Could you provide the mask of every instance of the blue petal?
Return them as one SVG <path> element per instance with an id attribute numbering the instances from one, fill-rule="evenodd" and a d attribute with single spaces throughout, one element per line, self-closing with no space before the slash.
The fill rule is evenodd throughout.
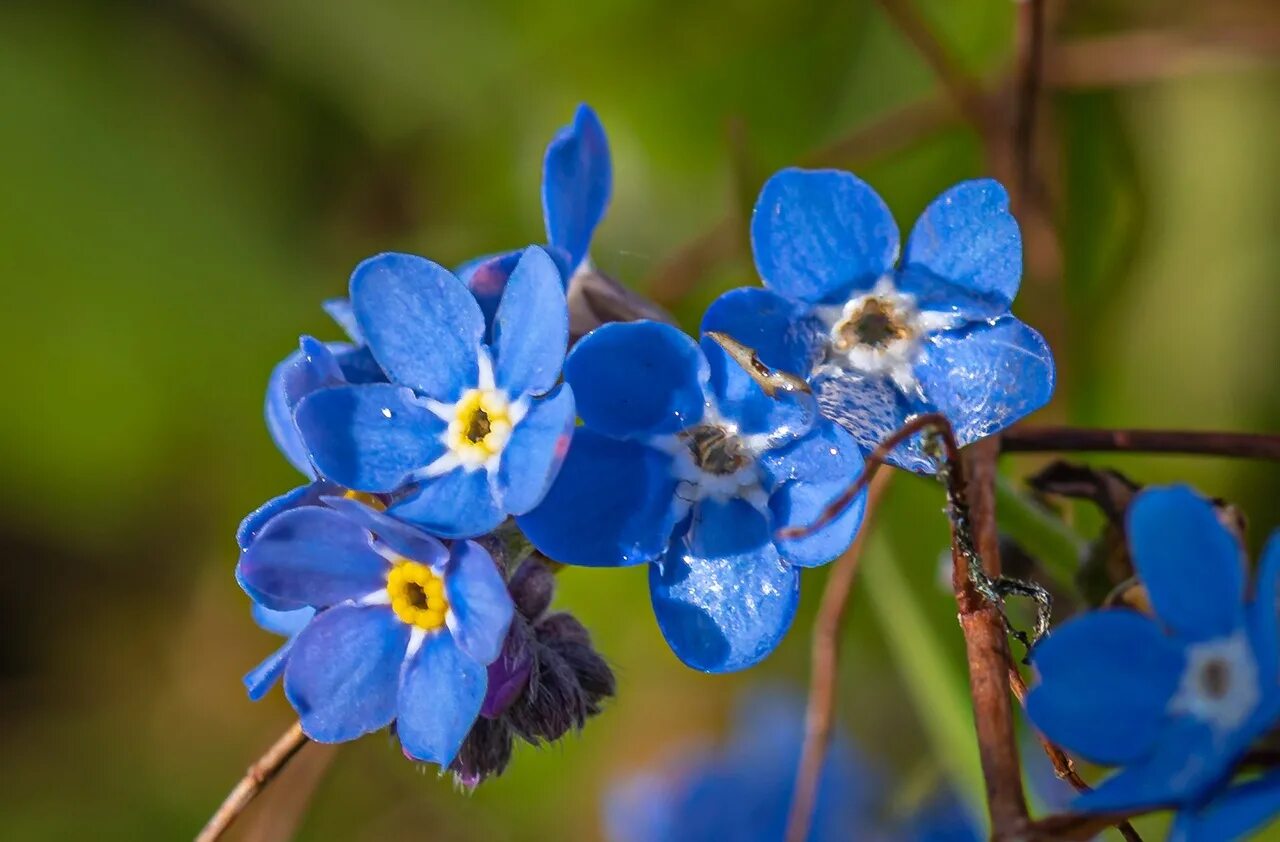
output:
<path id="1" fill-rule="evenodd" d="M 449 633 L 435 633 L 427 637 L 418 652 L 406 662 L 400 685 L 396 731 L 406 755 L 416 760 L 435 763 L 444 768 L 453 760 L 479 713 L 487 687 L 487 669 L 463 653 Z"/>
<path id="2" fill-rule="evenodd" d="M 349 298 L 340 297 L 325 300 L 322 304 L 322 308 L 343 331 L 352 342 L 363 345 L 364 339 L 356 320 Z"/>
<path id="3" fill-rule="evenodd" d="M 478 383 L 478 355 L 485 328 L 480 306 L 464 284 L 446 269 L 426 259 L 412 255 L 387 253 L 364 260 L 351 277 L 351 300 L 356 319 L 372 353 L 392 381 L 412 387 L 418 393 L 443 402 L 455 402 L 463 390 Z"/>
<path id="4" fill-rule="evenodd" d="M 387 378 L 368 348 L 363 346 L 358 347 L 338 348 L 338 343 L 331 343 L 329 347 L 338 363 L 345 381 L 350 384 L 387 383 Z"/>
<path id="5" fill-rule="evenodd" d="M 445 449 L 440 437 L 446 425 L 405 387 L 388 384 L 369 384 L 321 390 L 307 397 L 298 406 L 294 419 L 314 462 L 321 474 L 346 487 L 361 491 L 385 493 L 395 491 L 410 480 L 413 474 L 430 465 Z"/>
<path id="6" fill-rule="evenodd" d="M 516 521 L 531 543 L 550 558 L 566 564 L 596 567 L 625 566 L 655 560 L 665 552 L 674 526 L 673 504 L 676 485 L 670 456 L 640 444 L 610 439 L 581 427 L 575 433 L 563 466 L 540 506 Z"/>
<path id="7" fill-rule="evenodd" d="M 837 374 L 822 373 L 812 381 L 822 414 L 842 426 L 865 452 L 870 452 L 914 415 L 927 410 L 919 402 L 909 399 L 886 377 L 870 377 L 842 371 Z M 917 434 L 890 452 L 887 460 L 890 464 L 919 473 L 933 474 L 936 467 L 932 458 L 925 454 L 922 437 Z"/>
<path id="8" fill-rule="evenodd" d="M 245 686 L 247 694 L 252 701 L 257 701 L 263 698 L 284 672 L 288 662 L 288 657 L 295 641 L 291 638 L 253 669 L 243 677 L 242 681 Z"/>
<path id="9" fill-rule="evenodd" d="M 1184 716 L 1171 720 L 1151 751 L 1101 783 L 1093 790 L 1076 797 L 1072 807 L 1083 812 L 1108 813 L 1112 812 L 1129 813 L 1198 800 L 1222 782 L 1237 758 L 1238 752 L 1224 752 L 1215 737 L 1213 729 L 1204 721 L 1191 716 Z"/>
<path id="10" fill-rule="evenodd" d="M 308 607 L 305 603 L 294 600 L 287 600 L 269 595 L 255 588 L 245 581 L 241 565 L 237 564 L 234 573 L 234 577 L 241 588 L 249 597 L 254 605 L 259 605 L 270 610 L 281 612 L 290 612 Z"/>
<path id="11" fill-rule="evenodd" d="M 264 415 L 268 431 L 278 449 L 290 464 L 306 477 L 315 478 L 315 471 L 310 463 L 306 448 L 294 423 L 293 410 L 295 406 L 288 401 L 285 390 L 285 377 L 301 356 L 301 351 L 295 351 L 275 366 L 269 378 L 264 403 Z"/>
<path id="12" fill-rule="evenodd" d="M 603 216 L 611 194 L 612 180 L 612 165 L 606 135 L 597 115 L 589 106 L 583 104 L 578 107 L 572 124 L 561 129 L 549 144 L 545 154 L 542 191 L 544 218 L 548 240 L 553 245 L 565 250 L 569 255 L 570 275 L 586 257 L 594 230 Z"/>
<path id="13" fill-rule="evenodd" d="M 501 504 L 505 511 L 518 515 L 527 513 L 541 502 L 553 482 L 569 448 L 576 421 L 573 393 L 566 384 L 544 398 L 533 401 L 526 415 L 516 426 L 501 456 L 497 480 L 501 493 Z"/>
<path id="14" fill-rule="evenodd" d="M 789 300 L 774 292 L 758 288 L 741 288 L 727 292 L 714 301 L 703 316 L 701 330 L 704 336 L 711 331 L 722 331 L 755 351 L 760 360 L 768 366 L 806 377 L 820 358 L 824 334 L 821 323 L 810 315 L 807 307 Z"/>
<path id="15" fill-rule="evenodd" d="M 458 467 L 440 476 L 425 480 L 413 492 L 390 508 L 389 513 L 410 522 L 435 535 L 445 538 L 471 538 L 493 530 L 505 519 L 506 514 L 499 506 L 488 471 L 483 469 L 468 471 Z"/>
<path id="16" fill-rule="evenodd" d="M 491 327 L 509 278 L 521 258 L 523 250 L 517 250 L 477 258 L 462 265 L 456 271 L 458 278 L 463 281 L 476 299 L 481 309 L 487 326 Z"/>
<path id="17" fill-rule="evenodd" d="M 1229 636 L 1241 627 L 1244 617 L 1245 560 L 1241 546 L 1220 522 L 1212 504 L 1186 485 L 1146 489 L 1133 500 L 1127 514 L 1127 534 L 1136 571 L 1146 587 L 1156 615 L 1179 634 L 1193 641 Z"/>
<path id="18" fill-rule="evenodd" d="M 1266 776 L 1229 788 L 1199 809 L 1189 807 L 1180 812 L 1170 837 L 1170 842 L 1221 842 L 1248 838 L 1280 815 L 1280 772 L 1272 772 Z"/>
<path id="19" fill-rule="evenodd" d="M 1027 698 L 1027 713 L 1038 729 L 1055 742 L 1096 762 L 1110 764 L 1129 763 L 1150 751 L 1168 728 L 1169 718 L 1164 714 L 1182 676 L 1184 655 L 1151 619 L 1127 609 L 1107 609 L 1089 613 L 1064 624 L 1033 649 L 1032 660 L 1042 679 Z"/>
<path id="20" fill-rule="evenodd" d="M 487 666 L 497 659 L 502 650 L 514 611 L 514 606 L 502 575 L 492 557 L 479 545 L 469 540 L 454 543 L 445 577 L 446 598 L 449 604 L 448 627 L 459 648 L 474 661 Z"/>
<path id="21" fill-rule="evenodd" d="M 863 453 L 850 434 L 837 425 L 824 419 L 809 435 L 787 447 L 764 453 L 761 459 L 773 491 L 769 501 L 774 529 L 807 525 L 817 520 L 826 507 L 860 476 L 864 469 Z M 788 562 L 802 566 L 814 566 L 828 563 L 844 552 L 852 542 L 862 521 L 866 500 L 865 491 L 857 497 L 837 518 L 817 532 L 802 539 L 777 541 L 779 552 Z"/>
<path id="22" fill-rule="evenodd" d="M 248 587 L 278 599 L 318 607 L 334 605 L 347 600 L 359 599 L 384 588 L 388 564 L 371 546 L 369 532 L 329 508 L 303 507 L 284 512 L 271 520 L 240 559 L 238 573 Z"/>
<path id="23" fill-rule="evenodd" d="M 709 387 L 717 408 L 723 417 L 736 423 L 740 432 L 750 435 L 764 435 L 779 443 L 795 439 L 807 433 L 818 419 L 817 406 L 811 395 L 779 392 L 771 398 L 760 386 L 712 337 L 702 339 L 701 346 L 708 363 Z"/>
<path id="24" fill-rule="evenodd" d="M 909 237 L 899 278 L 899 289 L 914 294 L 921 309 L 956 313 L 969 320 L 990 320 L 1007 313 L 1018 289 L 1022 267 L 1022 243 L 1018 224 L 1010 212 L 1008 195 L 1002 185 L 989 178 L 960 183 L 944 192 L 929 205 L 919 219 Z"/>
<path id="25" fill-rule="evenodd" d="M 314 338 L 305 335 L 300 338 L 299 354 L 294 358 L 293 364 L 286 369 L 283 376 L 283 391 L 288 405 L 293 408 L 306 396 L 322 388 L 345 385 L 345 377 L 332 349 Z M 349 350 L 347 346 L 333 343 L 340 350 Z"/>
<path id="26" fill-rule="evenodd" d="M 1264 547 L 1258 569 L 1254 598 L 1250 606 L 1250 637 L 1259 667 L 1259 681 L 1262 686 L 1273 688 L 1271 695 L 1276 696 L 1276 703 L 1280 705 L 1280 689 L 1278 675 L 1280 671 L 1280 531 L 1275 531 Z"/>
<path id="27" fill-rule="evenodd" d="M 527 247 L 510 277 L 498 308 L 493 328 L 493 344 L 496 385 L 513 396 L 529 393 L 540 395 L 552 388 L 559 379 L 568 343 L 568 310 L 559 271 L 546 252 L 535 246 Z"/>
<path id="28" fill-rule="evenodd" d="M 575 392 L 578 413 L 587 428 L 615 438 L 638 438 L 675 433 L 699 422 L 705 409 L 703 386 L 708 376 L 706 360 L 695 342 L 676 328 L 652 321 L 604 324 L 581 339 L 572 350 L 565 364 L 565 378 Z"/>
<path id="29" fill-rule="evenodd" d="M 343 497 L 325 497 L 324 503 L 364 529 L 374 534 L 379 541 L 401 557 L 419 562 L 435 568 L 443 565 L 449 553 L 438 539 L 369 506 L 357 500 Z"/>
<path id="30" fill-rule="evenodd" d="M 398 682 L 409 642 L 410 626 L 402 622 L 385 606 L 343 606 L 334 607 L 318 615 L 297 637 L 285 671 L 285 694 L 300 716 L 303 731 L 314 741 L 325 743 L 344 742 L 388 726 L 396 715 Z"/>
<path id="31" fill-rule="evenodd" d="M 319 480 L 293 489 L 266 502 L 245 517 L 237 528 L 236 537 L 237 545 L 241 551 L 247 549 L 265 524 L 278 514 L 284 511 L 302 506 L 318 506 L 322 497 L 342 493 L 342 488 L 324 480 Z"/>
<path id="32" fill-rule="evenodd" d="M 705 499 L 695 508 L 689 533 L 674 544 L 663 560 L 650 568 L 651 597 L 659 626 L 672 650 L 687 666 L 707 672 L 720 673 L 743 669 L 758 663 L 773 651 L 790 626 L 798 603 L 799 571 L 782 560 L 772 542 L 767 519 L 744 500 L 734 498 L 724 502 Z"/>
<path id="33" fill-rule="evenodd" d="M 830 302 L 847 298 L 852 292 L 870 289 L 878 278 L 891 270 L 898 256 L 899 238 L 897 227 L 887 206 L 871 187 L 850 173 L 834 170 L 804 170 L 790 167 L 775 174 L 765 183 L 753 212 L 751 227 L 752 246 L 758 272 L 768 287 L 786 298 L 808 302 Z"/>
<path id="34" fill-rule="evenodd" d="M 1046 404 L 1053 393 L 1055 374 L 1052 353 L 1039 334 L 1013 317 L 1005 317 L 991 324 L 979 324 L 967 330 L 943 332 L 932 337 L 924 360 L 915 371 L 926 399 L 952 422 L 958 443 L 963 446 L 1001 430 Z"/>
<path id="35" fill-rule="evenodd" d="M 254 621 L 260 628 L 277 635 L 288 637 L 292 637 L 302 630 L 315 614 L 315 609 L 310 607 L 282 611 L 269 608 L 256 603 L 251 606 L 251 615 Z"/>

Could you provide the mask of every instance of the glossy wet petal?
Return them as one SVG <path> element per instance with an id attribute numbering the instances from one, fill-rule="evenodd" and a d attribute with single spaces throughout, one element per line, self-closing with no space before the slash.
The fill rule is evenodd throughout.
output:
<path id="1" fill-rule="evenodd" d="M 478 303 L 463 283 L 445 268 L 415 255 L 387 253 L 364 260 L 351 277 L 351 302 L 357 322 L 370 350 L 391 379 L 437 401 L 455 402 L 463 390 L 478 383 L 478 354 L 486 325 Z"/>
<path id="2" fill-rule="evenodd" d="M 497 482 L 501 492 L 501 505 L 507 512 L 519 515 L 530 511 L 545 497 L 568 451 L 576 422 L 573 394 L 568 385 L 562 385 L 546 397 L 534 401 L 525 417 L 516 425 L 500 461 Z"/>
<path id="3" fill-rule="evenodd" d="M 445 578 L 446 597 L 449 603 L 448 628 L 460 649 L 473 660 L 486 666 L 494 661 L 501 651 L 514 613 L 514 605 L 503 578 L 494 560 L 482 547 L 471 541 L 458 541 L 453 545 Z"/>
<path id="4" fill-rule="evenodd" d="M 673 652 L 690 667 L 715 674 L 752 667 L 770 654 L 787 631 L 794 616 L 799 594 L 799 571 L 782 560 L 772 542 L 767 519 L 744 500 L 732 499 L 722 503 L 707 499 L 695 508 L 690 529 L 650 571 L 651 595 L 658 623 Z"/>
<path id="5" fill-rule="evenodd" d="M 914 415 L 927 410 L 919 401 L 910 400 L 886 377 L 869 377 L 842 371 L 833 371 L 818 375 L 813 381 L 822 413 L 850 433 L 861 448 L 869 453 Z M 924 453 L 922 436 L 912 437 L 890 453 L 887 461 L 896 466 L 921 473 L 933 474 L 936 467 L 933 459 Z"/>
<path id="6" fill-rule="evenodd" d="M 820 357 L 824 332 L 819 321 L 808 314 L 808 308 L 769 290 L 757 288 L 741 288 L 724 293 L 709 307 L 703 317 L 701 328 L 704 335 L 711 331 L 722 331 L 755 351 L 765 365 L 806 377 Z"/>
<path id="7" fill-rule="evenodd" d="M 577 109 L 573 123 L 561 129 L 548 146 L 544 161 L 542 193 L 544 217 L 548 241 L 568 253 L 571 272 L 585 259 L 594 230 L 603 216 L 611 194 L 612 184 L 612 167 L 607 138 L 598 117 L 589 106 L 582 104 Z"/>
<path id="8" fill-rule="evenodd" d="M 790 167 L 775 174 L 765 183 L 753 212 L 751 227 L 752 246 L 758 272 L 768 287 L 787 298 L 813 303 L 847 298 L 853 291 L 870 289 L 878 278 L 892 269 L 898 255 L 899 239 L 897 227 L 887 206 L 874 190 L 851 173 L 835 170 L 805 170 Z"/>
<path id="9" fill-rule="evenodd" d="M 539 507 L 516 520 L 532 544 L 553 560 L 568 564 L 598 567 L 624 566 L 654 560 L 665 552 L 674 524 L 673 503 L 676 485 L 670 456 L 637 443 L 614 440 L 580 427 L 575 433 L 563 466 Z"/>
<path id="10" fill-rule="evenodd" d="M 345 606 L 332 608 L 320 614 L 297 637 L 285 671 L 285 693 L 300 717 L 304 733 L 317 742 L 344 742 L 387 726 L 395 716 L 399 677 L 408 646 L 410 627 L 398 620 L 390 609 L 384 606 Z"/>
<path id="11" fill-rule="evenodd" d="M 797 439 L 809 431 L 819 418 L 816 402 L 810 393 L 794 393 L 778 390 L 772 396 L 766 393 L 753 377 L 711 337 L 702 339 L 701 346 L 708 363 L 710 392 L 722 417 L 735 423 L 742 434 L 766 436 L 778 444 Z"/>
<path id="12" fill-rule="evenodd" d="M 327 389 L 311 394 L 298 405 L 295 420 L 312 459 L 322 475 L 345 487 L 361 491 L 385 493 L 397 490 L 444 452 L 441 436 L 446 428 L 444 423 L 405 387 L 391 384 L 372 384 Z"/>
<path id="13" fill-rule="evenodd" d="M 495 376 L 497 387 L 514 396 L 530 393 L 540 395 L 551 389 L 559 379 L 568 343 L 568 312 L 563 284 L 559 271 L 546 252 L 534 245 L 524 250 L 508 281 L 496 314 L 493 329 L 493 349 L 495 356 Z"/>
<path id="14" fill-rule="evenodd" d="M 483 469 L 467 471 L 462 468 L 456 468 L 440 476 L 425 480 L 411 493 L 391 507 L 389 514 L 404 519 L 426 531 L 444 538 L 471 538 L 493 530 L 505 519 L 506 514 L 498 504 L 489 473 Z"/>
<path id="15" fill-rule="evenodd" d="M 487 669 L 463 653 L 449 633 L 438 632 L 428 636 L 416 654 L 406 663 L 400 683 L 396 732 L 406 754 L 416 760 L 435 763 L 444 768 L 452 761 L 477 717 L 486 692 Z"/>

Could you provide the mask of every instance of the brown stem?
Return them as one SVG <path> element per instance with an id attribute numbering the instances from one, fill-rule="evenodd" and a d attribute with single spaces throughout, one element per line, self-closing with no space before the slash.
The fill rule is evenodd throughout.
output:
<path id="1" fill-rule="evenodd" d="M 1034 182 L 1034 133 L 1043 66 L 1044 38 L 1044 0 L 1022 0 L 1018 8 L 1018 71 L 1017 101 L 1015 106 L 1014 149 L 1016 163 L 1017 191 L 1022 199 L 1021 204 L 1025 207 Z"/>
<path id="2" fill-rule="evenodd" d="M 300 722 L 295 722 L 258 760 L 253 763 L 196 837 L 194 842 L 212 842 L 218 839 L 261 791 L 282 769 L 309 740 L 303 732 Z"/>
<path id="3" fill-rule="evenodd" d="M 787 827 L 786 839 L 790 842 L 803 842 L 809 835 L 823 767 L 828 749 L 834 716 L 839 652 L 839 636 L 846 607 L 859 567 L 859 562 L 874 512 L 892 474 L 881 474 L 870 485 L 863 524 L 853 544 L 836 562 L 827 581 L 813 629 L 811 677 L 806 719 L 806 730 Z"/>
<path id="4" fill-rule="evenodd" d="M 1001 434 L 1002 452 L 1101 451 L 1142 452 L 1250 458 L 1280 461 L 1280 435 L 1233 433 L 1229 432 L 1126 429 L 1097 429 L 1049 426 L 1024 426 L 1013 427 Z"/>

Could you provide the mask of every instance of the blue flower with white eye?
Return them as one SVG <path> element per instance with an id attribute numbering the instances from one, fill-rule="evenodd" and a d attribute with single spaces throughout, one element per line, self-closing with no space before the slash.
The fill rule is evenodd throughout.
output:
<path id="1" fill-rule="evenodd" d="M 352 499 L 325 498 L 322 505 L 297 507 L 276 515 L 266 523 L 241 557 L 236 574 L 251 592 L 272 600 L 313 609 L 315 614 L 296 635 L 284 661 L 284 692 L 299 715 L 304 733 L 317 742 L 345 742 L 395 723 L 396 733 L 408 757 L 448 766 L 479 714 L 487 690 L 487 667 L 500 655 L 515 608 L 494 559 L 474 541 L 456 541 L 448 550 L 438 539 Z"/>
<path id="2" fill-rule="evenodd" d="M 1238 541 L 1222 524 L 1211 503 L 1186 486 L 1175 486 L 1143 490 L 1133 501 L 1127 515 L 1128 540 L 1135 567 L 1146 588 L 1156 617 L 1121 608 L 1094 611 L 1066 623 L 1033 650 L 1032 659 L 1042 678 L 1027 699 L 1027 713 L 1035 725 L 1052 740 L 1092 761 L 1123 769 L 1074 802 L 1076 809 L 1100 812 L 1122 812 L 1196 803 L 1228 779 L 1238 759 L 1255 739 L 1280 719 L 1280 645 L 1277 629 L 1277 583 L 1280 578 L 1280 535 L 1273 537 L 1263 556 L 1254 599 L 1245 600 L 1245 559 Z"/>
<path id="3" fill-rule="evenodd" d="M 722 331 L 756 350 L 764 363 L 810 378 L 824 413 L 846 427 L 869 450 L 914 415 L 940 411 L 950 419 L 961 446 L 998 431 L 1048 402 L 1055 382 L 1052 354 L 1040 335 L 1008 313 L 1021 275 L 1021 238 L 1003 187 L 993 180 L 964 181 L 942 194 L 924 211 L 911 234 L 899 264 L 899 231 L 885 203 L 867 184 L 846 171 L 789 169 L 776 173 L 763 187 L 752 217 L 751 236 L 755 262 L 766 289 L 746 288 L 725 293 L 706 312 L 701 329 Z M 930 474 L 935 469 L 918 436 L 896 449 L 889 460 L 902 467 Z"/>
<path id="4" fill-rule="evenodd" d="M 547 147 L 544 160 L 542 188 L 542 202 L 547 241 L 546 249 L 560 268 L 566 285 L 576 272 L 588 264 L 591 239 L 608 205 L 612 187 L 612 164 L 606 135 L 598 116 L 587 104 L 580 104 L 572 122 L 559 130 Z M 487 319 L 492 320 L 504 288 L 521 255 L 521 250 L 473 259 L 459 267 L 457 273 L 475 295 Z"/>
<path id="5" fill-rule="evenodd" d="M 530 542 L 554 560 L 573 565 L 609 567 L 651 563 L 649 580 L 655 614 L 669 645 L 687 665 L 709 672 L 732 671 L 757 663 L 774 649 L 793 619 L 799 591 L 799 568 L 829 563 L 849 545 L 861 521 L 864 503 L 862 496 L 818 533 L 796 540 L 774 540 L 778 528 L 809 524 L 864 466 L 861 452 L 847 431 L 819 416 L 811 401 L 771 397 L 710 338 L 699 345 L 675 328 L 652 321 L 603 325 L 579 341 L 565 362 L 565 378 L 577 397 L 581 422 L 559 475 L 540 507 L 517 520 Z"/>
<path id="6" fill-rule="evenodd" d="M 1228 842 L 1247 838 L 1280 817 L 1280 771 L 1273 771 L 1262 777 L 1229 787 L 1206 803 L 1179 811 L 1169 838 L 1170 842 Z"/>
<path id="7" fill-rule="evenodd" d="M 557 386 L 567 343 L 567 310 L 559 271 L 545 251 L 533 245 L 523 251 L 498 304 L 490 342 L 485 340 L 486 324 L 475 297 L 454 274 L 427 259 L 405 254 L 384 254 L 365 260 L 354 271 L 350 287 L 352 317 L 370 352 L 390 382 L 340 385 L 314 390 L 298 403 L 293 417 L 317 473 L 346 489 L 377 494 L 396 494 L 388 513 L 448 539 L 471 537 L 493 530 L 510 514 L 524 514 L 539 503 L 555 475 L 574 427 L 574 403 L 569 387 Z"/>

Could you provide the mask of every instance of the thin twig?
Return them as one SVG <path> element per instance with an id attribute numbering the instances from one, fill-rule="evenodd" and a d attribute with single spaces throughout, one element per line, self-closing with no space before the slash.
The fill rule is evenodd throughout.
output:
<path id="1" fill-rule="evenodd" d="M 1050 426 L 1016 426 L 1001 434 L 1002 452 L 1050 452 L 1079 451 L 1140 452 L 1251 458 L 1280 461 L 1280 435 L 1201 431 L 1148 430 L 1140 429 L 1098 429 Z"/>
<path id="2" fill-rule="evenodd" d="M 1015 106 L 1014 149 L 1016 163 L 1017 191 L 1020 195 L 1022 207 L 1026 205 L 1034 182 L 1034 133 L 1043 67 L 1045 13 L 1043 0 L 1021 0 L 1018 9 L 1018 70 L 1017 101 Z"/>
<path id="3" fill-rule="evenodd" d="M 195 839 L 195 842 L 213 842 L 219 838 L 252 801 L 270 780 L 274 778 L 308 741 L 308 737 L 302 732 L 301 722 L 295 722 L 260 758 L 251 765 L 244 776 L 235 786 Z"/>
<path id="4" fill-rule="evenodd" d="M 839 651 L 839 637 L 846 606 L 858 571 L 861 553 L 872 524 L 871 519 L 892 474 L 881 474 L 870 485 L 862 526 L 855 541 L 836 562 L 826 584 L 812 633 L 811 679 L 806 716 L 806 728 L 786 834 L 787 842 L 803 842 L 809 835 L 834 717 Z"/>

